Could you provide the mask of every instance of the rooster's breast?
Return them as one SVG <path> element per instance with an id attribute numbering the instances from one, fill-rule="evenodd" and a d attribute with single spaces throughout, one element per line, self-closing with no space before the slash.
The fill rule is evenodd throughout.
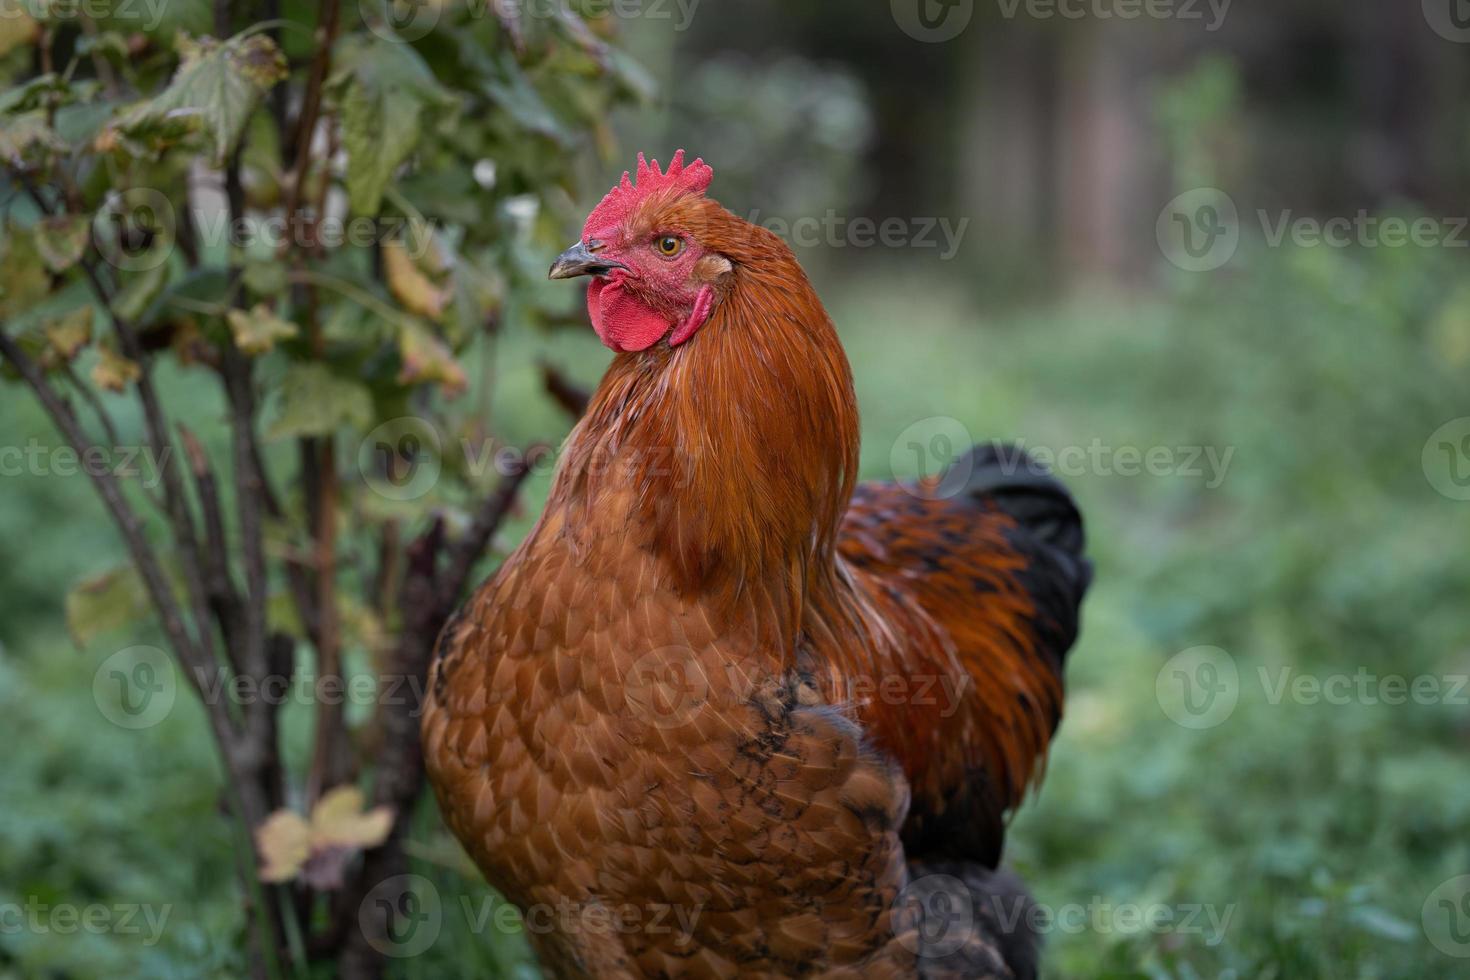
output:
<path id="1" fill-rule="evenodd" d="M 765 664 L 736 628 L 716 629 L 705 611 L 662 583 L 653 559 L 628 542 L 600 554 L 532 544 L 513 557 L 445 629 L 431 674 L 423 731 L 428 771 L 446 821 L 491 883 L 524 911 L 527 929 L 547 966 L 569 974 L 725 976 L 737 971 L 791 975 L 820 973 L 837 964 L 871 963 L 893 941 L 892 908 L 906 878 L 898 832 L 907 804 L 907 785 L 891 761 L 870 752 L 852 721 L 815 700 L 811 688 Z"/>

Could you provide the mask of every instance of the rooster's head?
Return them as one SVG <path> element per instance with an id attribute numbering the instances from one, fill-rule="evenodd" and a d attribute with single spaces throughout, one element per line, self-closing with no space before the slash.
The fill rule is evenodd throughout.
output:
<path id="1" fill-rule="evenodd" d="M 587 297 L 590 319 L 603 343 L 616 352 L 644 351 L 666 338 L 671 348 L 687 342 L 705 324 L 719 300 L 721 283 L 732 270 L 732 262 L 711 244 L 707 233 L 725 212 L 705 195 L 714 171 L 700 159 L 686 165 L 680 149 L 665 172 L 656 160 L 651 165 L 639 154 L 636 180 L 628 172 L 588 217 L 580 240 L 558 257 L 548 273 L 552 279 L 592 276 Z"/>

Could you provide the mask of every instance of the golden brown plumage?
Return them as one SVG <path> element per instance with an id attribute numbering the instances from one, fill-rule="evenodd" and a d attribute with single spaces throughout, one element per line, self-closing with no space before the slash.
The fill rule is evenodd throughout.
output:
<path id="1" fill-rule="evenodd" d="M 971 488 L 955 500 L 892 484 L 855 487 L 859 425 L 849 369 L 832 325 L 788 247 L 656 170 L 614 203 L 616 224 L 590 228 L 574 251 L 580 267 L 605 279 L 593 292 L 593 323 L 618 354 L 568 442 L 543 516 L 524 542 L 444 630 L 423 724 L 428 769 L 446 820 L 490 881 L 524 910 L 572 908 L 532 938 L 547 969 L 564 976 L 1009 976 L 1027 971 L 1022 943 L 994 933 L 992 907 L 956 941 L 936 946 L 922 906 L 945 881 L 986 894 L 1006 813 L 1020 800 L 1060 715 L 1061 671 L 1086 577 L 1075 510 L 1047 478 L 997 483 L 994 455 L 977 454 Z M 962 862 L 922 881 L 921 860 Z M 1031 533 L 1038 512 L 1063 533 Z M 668 256 L 670 234 L 685 244 Z"/>

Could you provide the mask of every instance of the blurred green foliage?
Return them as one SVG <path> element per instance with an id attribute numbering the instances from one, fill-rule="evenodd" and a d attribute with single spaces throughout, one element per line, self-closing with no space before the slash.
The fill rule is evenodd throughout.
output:
<path id="1" fill-rule="evenodd" d="M 1463 705 L 1274 703 L 1264 676 L 1440 676 L 1470 672 L 1464 504 L 1439 496 L 1424 479 L 1424 441 L 1441 423 L 1465 412 L 1464 379 L 1470 369 L 1470 291 L 1452 249 L 1244 249 L 1224 270 L 1176 274 L 1148 299 L 1088 296 L 1051 307 L 977 317 L 977 300 L 952 269 L 891 253 L 864 256 L 866 276 L 818 263 L 819 287 L 848 345 L 865 419 L 863 474 L 893 476 L 892 449 L 901 431 L 937 415 L 959 420 L 975 438 L 1021 439 L 1043 449 L 1164 447 L 1181 463 L 1192 446 L 1229 460 L 1214 486 L 1206 475 L 1066 474 L 1090 521 L 1097 579 L 1070 669 L 1068 714 L 1040 795 L 1017 816 L 1008 857 L 1050 909 L 1124 904 L 1209 907 L 1199 932 L 1060 926 L 1047 934 L 1047 974 L 1053 978 L 1419 978 L 1453 975 L 1457 964 L 1424 942 L 1420 911 L 1435 885 L 1470 868 L 1469 721 Z M 218 764 L 187 696 L 160 726 L 133 733 L 116 728 L 97 708 L 90 680 L 117 643 L 116 633 L 80 646 L 67 634 L 64 596 L 82 578 L 114 568 L 125 556 L 83 476 L 0 474 L 0 712 L 14 750 L 0 771 L 0 905 L 146 903 L 171 910 L 156 946 L 143 933 L 0 929 L 0 977 L 235 976 L 243 972 L 244 918 L 234 863 L 245 847 L 218 806 Z M 585 127 L 608 149 L 607 100 L 647 92 L 642 73 L 593 36 L 524 65 L 469 30 L 437 30 L 412 48 L 359 31 L 347 41 L 327 95 L 350 123 L 345 181 L 353 209 L 419 217 L 453 230 L 440 244 L 460 261 L 437 328 L 470 369 L 458 419 L 445 431 L 519 446 L 566 433 L 566 418 L 542 397 L 542 359 L 593 383 L 608 356 L 590 333 L 539 329 L 571 305 L 539 283 L 551 243 L 575 224 L 573 162 Z M 716 193 L 739 211 L 818 213 L 862 194 L 872 95 L 843 70 L 774 55 L 764 62 L 735 55 L 703 61 L 671 95 L 673 126 L 720 170 Z M 536 975 L 515 921 L 494 914 L 495 898 L 442 829 L 431 803 L 416 814 L 411 856 L 438 889 L 445 913 L 439 940 L 423 956 L 391 964 L 397 977 Z M 1242 92 L 1228 62 L 1205 60 L 1157 93 L 1157 120 L 1179 188 L 1219 181 Z M 443 366 L 398 381 L 400 363 L 422 349 L 403 318 L 366 317 L 353 301 L 322 319 L 383 415 L 402 410 L 405 386 L 453 383 Z M 1199 731 L 1175 724 L 1158 703 L 1156 681 L 1179 652 L 1208 644 L 1226 650 L 1240 672 L 1239 703 L 1223 723 Z M 253 303 L 286 290 L 266 251 L 244 256 L 249 307 L 235 335 L 281 344 L 265 364 L 283 434 L 321 422 L 313 398 L 291 402 L 292 386 L 318 394 L 324 386 L 287 363 L 305 356 Z M 163 364 L 157 381 L 219 456 L 222 402 L 200 369 Z M 280 134 L 257 113 L 242 162 L 245 190 L 261 209 L 281 193 Z M 171 72 L 174 32 L 209 33 L 207 4 L 164 3 L 152 56 L 131 68 L 160 88 Z M 0 446 L 59 443 L 39 408 L 22 388 L 0 385 Z M 82 147 L 102 130 L 95 86 L 56 111 L 55 136 Z M 381 305 L 402 301 L 364 254 L 329 263 L 328 272 Z M 0 136 L 45 151 L 44 113 L 24 99 L 43 99 L 52 82 L 4 102 L 30 121 Z M 525 532 L 545 496 L 546 475 L 496 543 L 483 571 Z M 303 759 L 312 733 L 309 707 L 288 705 L 283 717 L 289 759 Z M 455 512 L 466 500 L 470 473 L 447 482 L 413 509 Z M 124 441 L 140 441 L 140 421 L 129 400 L 103 393 Z M 182 172 L 156 167 L 144 152 L 127 175 L 141 185 L 169 186 Z M 67 230 L 20 235 L 6 246 L 66 253 Z M 187 303 L 220 283 L 188 276 L 175 260 L 171 291 Z M 95 53 L 120 70 L 129 57 L 105 17 Z M 0 19 L 0 73 L 27 70 L 30 54 L 5 36 Z M 121 135 L 167 142 L 157 112 L 133 118 Z M 429 132 L 422 164 L 389 187 L 406 145 Z M 286 55 L 299 64 L 311 52 L 306 32 L 282 35 Z M 474 79 L 458 112 L 436 78 Z M 140 275 L 135 299 L 146 314 L 163 283 Z M 81 290 L 52 297 L 46 318 L 78 309 Z M 370 496 L 353 522 L 398 512 Z M 231 141 L 236 117 L 208 119 L 211 136 Z M 283 14 L 310 23 L 312 4 L 287 0 Z M 351 394 L 333 406 L 349 424 L 360 412 Z M 119 179 L 101 172 L 84 189 L 98 196 Z M 612 91 L 578 84 L 606 68 Z M 349 668 L 369 671 L 360 650 L 349 651 Z M 141 626 L 127 642 L 162 642 Z M 494 344 L 480 334 L 488 319 L 500 325 Z M 361 572 L 360 554 L 348 555 L 349 576 Z"/>
<path id="2" fill-rule="evenodd" d="M 849 348 L 865 416 L 864 474 L 888 478 L 893 440 L 918 418 L 955 417 L 977 438 L 1019 438 L 1036 447 L 1212 447 L 1235 450 L 1219 486 L 1193 475 L 1068 474 L 1088 517 L 1099 574 L 1071 666 L 1068 714 L 1041 794 L 1018 815 L 1008 854 L 1045 906 L 1207 905 L 1224 926 L 1218 942 L 1206 916 L 1197 932 L 1056 927 L 1047 935 L 1048 976 L 1130 978 L 1422 978 L 1453 975 L 1454 963 L 1425 943 L 1419 915 L 1433 887 L 1470 866 L 1470 792 L 1462 765 L 1470 728 L 1463 706 L 1273 702 L 1260 673 L 1454 675 L 1470 671 L 1462 603 L 1470 582 L 1459 541 L 1464 504 L 1442 498 L 1426 482 L 1419 456 L 1429 433 L 1463 409 L 1463 378 L 1470 356 L 1470 300 L 1442 252 L 1315 250 L 1246 254 L 1217 275 L 1178 278 L 1161 297 L 1135 303 L 1080 301 L 1047 311 L 973 319 L 973 296 L 937 281 L 917 309 L 908 282 L 819 282 Z M 146 732 L 120 733 L 96 712 L 86 680 L 108 650 L 72 651 L 60 631 L 62 590 L 75 575 L 103 564 L 112 540 L 75 479 L 7 477 L 0 522 L 20 557 L 3 570 L 4 710 L 29 745 L 1 770 L 0 862 L 8 869 L 2 901 L 36 893 L 83 901 L 172 901 L 176 907 L 159 948 L 142 950 L 132 936 L 91 937 L 82 950 L 57 936 L 0 936 L 0 973 L 55 967 L 70 976 L 227 974 L 241 922 L 223 822 L 210 813 L 213 765 L 189 710 Z M 441 937 L 424 957 L 393 965 L 396 976 L 517 975 L 531 970 L 514 926 L 496 928 L 489 892 L 427 811 L 416 825 L 418 870 L 436 882 L 446 909 Z M 1234 658 L 1242 681 L 1234 714 L 1205 731 L 1176 726 L 1156 700 L 1156 676 L 1173 654 L 1200 645 L 1220 646 Z M 544 336 L 512 324 L 501 348 L 497 405 L 523 405 L 539 384 L 536 361 L 548 354 L 591 381 L 607 357 L 591 336 Z M 2 397 L 7 440 L 31 429 L 50 439 L 27 403 L 9 388 Z M 544 436 L 564 421 L 522 415 L 519 423 Z"/>

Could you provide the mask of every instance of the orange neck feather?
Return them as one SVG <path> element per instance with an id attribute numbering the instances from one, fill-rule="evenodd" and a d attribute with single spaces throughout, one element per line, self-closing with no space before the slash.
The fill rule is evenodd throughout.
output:
<path id="1" fill-rule="evenodd" d="M 798 623 L 809 586 L 833 581 L 837 528 L 854 490 L 860 427 L 850 370 L 831 321 L 788 247 L 775 234 L 748 224 L 708 201 L 702 242 L 732 261 L 711 320 L 686 344 L 617 355 L 594 396 L 584 419 L 573 433 L 550 503 L 581 510 L 583 519 L 596 521 L 599 503 L 632 489 L 635 513 L 607 517 L 625 521 L 648 549 L 662 556 L 680 590 L 735 597 L 752 584 L 780 582 Z"/>

